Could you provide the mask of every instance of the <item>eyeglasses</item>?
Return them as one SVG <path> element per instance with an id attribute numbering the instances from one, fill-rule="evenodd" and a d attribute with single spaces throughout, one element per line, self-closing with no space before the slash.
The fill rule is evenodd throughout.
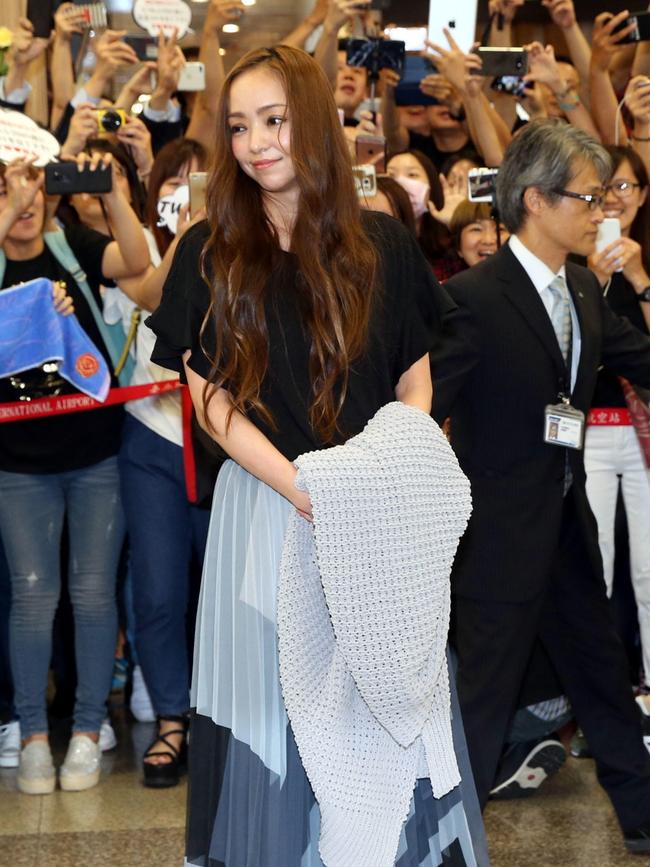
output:
<path id="1" fill-rule="evenodd" d="M 617 197 L 624 198 L 628 198 L 632 195 L 634 188 L 640 188 L 641 184 L 628 181 L 616 181 L 604 187 L 605 193 L 612 191 Z"/>
<path id="2" fill-rule="evenodd" d="M 586 202 L 590 211 L 594 211 L 599 208 L 602 208 L 605 202 L 606 196 L 606 192 L 598 194 L 582 194 L 562 189 L 555 189 L 554 192 L 560 196 L 572 198 Z"/>

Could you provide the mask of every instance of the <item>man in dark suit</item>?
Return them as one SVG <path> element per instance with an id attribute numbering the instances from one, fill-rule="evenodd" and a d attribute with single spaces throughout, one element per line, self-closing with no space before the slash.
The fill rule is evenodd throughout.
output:
<path id="1" fill-rule="evenodd" d="M 650 758 L 643 743 L 638 709 L 633 700 L 623 649 L 613 627 L 603 579 L 596 524 L 587 502 L 582 451 L 556 442 L 579 438 L 579 415 L 588 413 L 599 364 L 639 384 L 650 387 L 650 340 L 609 310 L 597 280 L 588 270 L 565 260 L 570 252 L 586 256 L 593 251 L 611 166 L 606 151 L 585 133 L 560 121 L 531 122 L 511 143 L 496 181 L 500 217 L 512 234 L 509 243 L 488 260 L 444 284 L 459 307 L 445 321 L 445 338 L 432 355 L 434 414 L 439 420 L 450 416 L 452 444 L 472 485 L 474 511 L 452 572 L 452 641 L 459 658 L 458 689 L 471 760 L 481 805 L 487 801 L 508 726 L 534 642 L 539 638 L 551 659 L 596 760 L 598 778 L 610 796 L 630 850 L 650 852 Z"/>

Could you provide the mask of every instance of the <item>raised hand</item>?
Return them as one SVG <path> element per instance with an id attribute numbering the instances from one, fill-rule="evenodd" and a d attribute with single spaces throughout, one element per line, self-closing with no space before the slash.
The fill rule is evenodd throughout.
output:
<path id="1" fill-rule="evenodd" d="M 211 0 L 206 16 L 205 29 L 208 30 L 220 31 L 224 24 L 238 21 L 246 8 L 240 0 Z"/>
<path id="2" fill-rule="evenodd" d="M 48 41 L 47 39 L 35 37 L 33 24 L 25 17 L 19 18 L 17 27 L 13 31 L 13 37 L 11 46 L 8 53 L 9 66 L 26 66 L 43 53 L 47 47 Z"/>
<path id="3" fill-rule="evenodd" d="M 89 103 L 81 103 L 75 110 L 71 118 L 67 137 L 62 147 L 62 153 L 68 157 L 76 157 L 86 146 L 87 140 L 97 136 L 99 129 L 97 115 L 96 111 L 93 105 Z"/>
<path id="4" fill-rule="evenodd" d="M 503 16 L 504 22 L 510 24 L 513 20 L 516 14 L 517 9 L 524 4 L 524 0 L 489 0 L 488 8 L 490 16 L 495 14 Z"/>
<path id="5" fill-rule="evenodd" d="M 548 9 L 552 21 L 558 26 L 563 29 L 568 29 L 576 24 L 576 15 L 573 0 L 542 0 L 542 5 Z"/>
<path id="6" fill-rule="evenodd" d="M 127 116 L 125 124 L 121 126 L 116 135 L 119 141 L 127 147 L 136 165 L 138 175 L 142 178 L 148 176 L 152 167 L 154 158 L 151 143 L 151 135 L 145 124 L 138 118 Z"/>
<path id="7" fill-rule="evenodd" d="M 615 15 L 608 12 L 603 12 L 596 16 L 592 33 L 592 46 L 591 60 L 592 66 L 603 71 L 607 71 L 615 54 L 625 46 L 620 44 L 621 40 L 633 30 L 635 25 L 631 24 L 616 33 L 612 31 L 629 17 L 629 12 L 625 10 Z"/>
<path id="8" fill-rule="evenodd" d="M 73 2 L 65 2 L 58 7 L 54 15 L 55 33 L 56 38 L 69 43 L 74 33 L 79 34 L 83 33 L 84 16 L 82 11 Z"/>
<path id="9" fill-rule="evenodd" d="M 123 41 L 126 31 L 105 30 L 93 45 L 97 61 L 94 75 L 106 81 L 110 80 L 121 66 L 134 65 L 139 62 L 134 49 Z"/>
<path id="10" fill-rule="evenodd" d="M 456 207 L 467 198 L 467 189 L 463 183 L 461 178 L 452 179 L 451 184 L 442 173 L 439 176 L 444 198 L 444 204 L 442 209 L 438 210 L 435 206 L 432 201 L 428 201 L 428 209 L 431 216 L 448 227 Z"/>
<path id="11" fill-rule="evenodd" d="M 158 39 L 157 82 L 153 93 L 164 94 L 167 98 L 177 90 L 180 73 L 182 68 L 185 64 L 185 58 L 181 49 L 177 43 L 177 33 L 175 29 L 168 38 L 161 30 Z"/>
<path id="12" fill-rule="evenodd" d="M 350 19 L 361 14 L 370 9 L 371 0 L 329 0 L 328 9 L 324 22 L 325 30 L 338 30 Z"/>
<path id="13" fill-rule="evenodd" d="M 637 75 L 629 82 L 625 92 L 624 100 L 626 105 L 634 119 L 635 123 L 650 126 L 650 78 L 644 75 Z"/>

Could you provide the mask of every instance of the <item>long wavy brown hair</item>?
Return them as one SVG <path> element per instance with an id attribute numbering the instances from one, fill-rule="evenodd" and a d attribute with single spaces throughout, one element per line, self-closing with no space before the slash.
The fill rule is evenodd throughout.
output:
<path id="1" fill-rule="evenodd" d="M 211 287 L 212 304 L 202 328 L 215 328 L 216 348 L 212 371 L 204 395 L 205 411 L 217 387 L 226 386 L 234 404 L 227 420 L 229 425 L 234 409 L 244 413 L 253 410 L 274 428 L 274 418 L 259 396 L 268 365 L 269 342 L 265 310 L 265 292 L 269 278 L 281 255 L 278 234 L 266 214 L 261 187 L 242 170 L 233 155 L 228 120 L 231 85 L 237 77 L 263 66 L 277 76 L 284 87 L 291 126 L 291 156 L 300 192 L 297 216 L 292 232 L 290 250 L 297 259 L 299 286 L 306 329 L 311 338 L 310 369 L 312 392 L 309 415 L 312 428 L 324 442 L 332 442 L 339 431 L 338 420 L 347 392 L 350 365 L 362 354 L 366 345 L 375 283 L 376 253 L 362 226 L 349 155 L 330 86 L 319 65 L 301 50 L 282 45 L 248 52 L 228 74 L 220 96 L 213 166 L 207 188 L 207 212 L 211 233 L 202 253 L 203 275 Z"/>

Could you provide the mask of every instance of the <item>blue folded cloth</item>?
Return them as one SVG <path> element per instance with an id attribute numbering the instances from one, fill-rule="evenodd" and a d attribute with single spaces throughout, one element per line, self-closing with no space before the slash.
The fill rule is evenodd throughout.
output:
<path id="1" fill-rule="evenodd" d="M 105 359 L 83 329 L 74 315 L 64 316 L 58 313 L 53 304 L 53 281 L 42 278 L 0 291 L 0 377 L 5 377 L 37 367 L 49 361 L 56 361 L 59 366 L 59 374 L 78 390 L 101 402 L 105 400 L 110 387 L 110 372 Z"/>

